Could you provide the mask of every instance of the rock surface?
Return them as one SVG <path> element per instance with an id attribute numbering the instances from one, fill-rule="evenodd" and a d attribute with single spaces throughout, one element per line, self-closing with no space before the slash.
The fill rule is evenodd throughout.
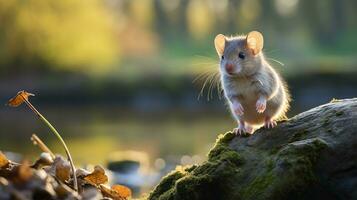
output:
<path id="1" fill-rule="evenodd" d="M 249 137 L 237 137 L 230 132 L 219 136 L 214 147 L 209 151 L 207 161 L 199 165 L 175 170 L 162 179 L 156 187 L 150 194 L 148 199 L 153 200 L 207 200 L 211 199 L 218 200 L 257 200 L 270 199 L 274 200 L 297 199 L 344 199 L 357 199 L 357 99 L 347 99 L 343 100 L 334 100 L 330 103 L 315 108 L 300 114 L 288 120 L 279 123 L 275 129 L 266 129 L 262 128 Z"/>

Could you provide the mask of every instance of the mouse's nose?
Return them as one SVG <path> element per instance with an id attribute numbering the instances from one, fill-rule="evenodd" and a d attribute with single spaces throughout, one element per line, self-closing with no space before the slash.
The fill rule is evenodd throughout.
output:
<path id="1" fill-rule="evenodd" d="M 231 74 L 233 71 L 233 64 L 229 63 L 228 62 L 225 66 L 227 72 Z"/>

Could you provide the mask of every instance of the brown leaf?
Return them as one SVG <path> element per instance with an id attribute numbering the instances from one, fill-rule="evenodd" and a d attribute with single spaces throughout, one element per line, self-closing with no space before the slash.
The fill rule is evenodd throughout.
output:
<path id="1" fill-rule="evenodd" d="M 122 197 L 127 198 L 128 198 L 132 195 L 131 191 L 128 187 L 121 185 L 114 185 L 111 187 L 112 191 L 114 191 Z"/>
<path id="2" fill-rule="evenodd" d="M 25 101 L 24 99 L 28 100 L 29 95 L 30 96 L 34 96 L 34 94 L 26 92 L 27 91 L 19 91 L 15 97 L 14 97 L 9 100 L 7 105 L 14 107 L 16 107 L 20 105 Z"/>
<path id="3" fill-rule="evenodd" d="M 7 167 L 9 163 L 9 161 L 4 154 L 0 151 L 0 168 Z"/>
<path id="4" fill-rule="evenodd" d="M 69 164 L 66 162 L 57 162 L 56 165 L 55 173 L 57 178 L 63 182 L 64 182 L 70 179 L 71 172 L 71 168 Z"/>
<path id="5" fill-rule="evenodd" d="M 108 197 L 113 199 L 116 200 L 125 200 L 131 197 L 132 194 L 130 189 L 122 185 L 114 185 L 110 188 L 106 186 L 101 184 L 100 187 L 100 189 L 104 197 Z"/>
<path id="6" fill-rule="evenodd" d="M 49 174 L 54 177 L 55 177 L 63 182 L 69 180 L 71 173 L 71 168 L 69 163 L 66 159 L 59 155 L 57 155 L 54 160 L 50 168 L 44 168 L 47 172 Z"/>
<path id="7" fill-rule="evenodd" d="M 104 170 L 101 166 L 98 165 L 94 167 L 94 171 L 92 173 L 85 176 L 84 179 L 86 181 L 90 184 L 96 186 L 106 183 L 108 181 L 108 177 L 105 175 L 105 171 Z"/>
<path id="8" fill-rule="evenodd" d="M 25 162 L 24 160 L 20 166 L 18 166 L 17 174 L 18 172 L 17 177 L 20 183 L 21 182 L 26 182 L 32 178 L 33 174 L 33 172 L 31 168 L 30 167 L 29 161 L 25 160 Z"/>

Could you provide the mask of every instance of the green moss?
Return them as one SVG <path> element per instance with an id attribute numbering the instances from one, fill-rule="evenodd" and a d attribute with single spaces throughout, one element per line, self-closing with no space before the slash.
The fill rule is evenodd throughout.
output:
<path id="1" fill-rule="evenodd" d="M 154 190 L 150 195 L 148 199 L 157 200 L 198 200 L 203 199 L 207 200 L 226 199 L 234 190 L 234 188 L 229 187 L 234 184 L 230 182 L 232 178 L 238 173 L 237 168 L 232 162 L 231 160 L 227 160 L 221 159 L 214 162 L 207 161 L 201 165 L 194 168 L 191 172 L 182 174 L 178 171 L 172 173 L 164 178 L 158 186 Z"/>
<path id="2" fill-rule="evenodd" d="M 214 172 L 219 165 L 219 163 L 217 162 L 212 162 L 206 161 L 208 162 L 204 162 L 203 165 L 198 166 L 196 169 L 191 172 L 192 175 L 197 176 L 203 174 L 210 173 Z"/>
<path id="3" fill-rule="evenodd" d="M 216 142 L 213 148 L 209 151 L 208 155 L 208 159 L 211 160 L 218 156 L 222 153 L 230 150 L 228 147 L 228 143 L 234 138 L 233 133 L 229 132 L 225 133 L 227 134 L 220 134 L 216 140 Z"/>
<path id="4" fill-rule="evenodd" d="M 341 110 L 337 111 L 335 114 L 336 116 L 340 116 L 344 114 L 345 113 Z"/>
<path id="5" fill-rule="evenodd" d="M 223 161 L 232 162 L 230 163 L 237 165 L 235 166 L 239 166 L 243 164 L 244 162 L 243 156 L 242 158 L 236 151 L 230 150 L 232 151 L 227 151 L 222 154 L 219 159 L 221 162 Z"/>
<path id="6" fill-rule="evenodd" d="M 285 147 L 282 151 L 280 151 L 278 156 L 282 158 L 286 158 L 286 159 L 290 158 L 292 159 L 301 156 L 306 157 L 315 161 L 321 149 L 327 147 L 327 143 L 323 140 L 319 138 L 314 138 L 310 139 L 307 139 L 302 141 L 298 141 L 290 144 Z"/>
<path id="7" fill-rule="evenodd" d="M 317 183 L 317 179 L 314 175 L 314 166 L 320 154 L 321 150 L 327 147 L 326 142 L 318 138 L 314 138 L 303 141 L 300 141 L 290 144 L 277 155 L 276 161 L 280 167 L 279 169 L 281 172 L 275 170 L 276 175 L 280 178 L 275 180 L 273 189 L 270 193 L 270 199 L 303 199 L 304 192 Z"/>
<path id="8" fill-rule="evenodd" d="M 277 153 L 282 147 L 283 146 L 275 146 L 272 148 L 271 149 L 269 152 L 269 154 L 271 154 L 272 155 Z"/>
<path id="9" fill-rule="evenodd" d="M 232 132 L 228 132 L 224 134 L 220 134 L 217 139 L 216 142 L 217 143 L 223 144 L 227 144 L 234 138 L 235 138 L 236 135 Z"/>
<path id="10" fill-rule="evenodd" d="M 180 200 L 196 200 L 203 199 L 207 200 L 226 199 L 234 190 L 234 188 L 231 188 L 234 178 L 239 172 L 236 165 L 230 160 L 221 159 L 214 161 L 208 161 L 199 166 L 190 173 L 176 182 L 174 190 L 175 194 L 175 199 Z"/>
<path id="11" fill-rule="evenodd" d="M 179 170 L 176 170 L 167 175 L 168 176 L 163 177 L 159 185 L 156 186 L 152 193 L 151 192 L 148 199 L 163 199 L 167 200 L 172 199 L 173 195 L 173 188 L 177 180 L 185 176 L 185 175 L 186 174 Z"/>
<path id="12" fill-rule="evenodd" d="M 186 167 L 185 166 L 184 171 L 188 172 L 192 172 L 195 168 L 196 170 L 197 165 L 193 165 L 191 166 Z"/>
<path id="13" fill-rule="evenodd" d="M 216 157 L 218 157 L 223 153 L 229 151 L 231 151 L 229 147 L 226 145 L 218 143 L 216 143 L 214 147 L 209 151 L 208 156 L 208 160 L 213 160 L 218 158 Z"/>
<path id="14" fill-rule="evenodd" d="M 273 169 L 275 165 L 274 161 L 272 161 L 274 160 L 270 158 L 265 161 L 265 162 L 267 170 L 269 170 L 269 171 Z"/>
<path id="15" fill-rule="evenodd" d="M 214 147 L 208 154 L 208 160 L 202 164 L 197 166 L 192 166 L 185 168 L 181 168 L 165 177 L 149 196 L 149 199 L 168 200 L 174 200 L 217 199 L 226 199 L 227 195 L 228 195 L 235 190 L 229 187 L 234 184 L 230 182 L 239 172 L 239 168 L 243 163 L 243 158 L 235 151 L 228 146 L 228 143 L 236 136 L 232 133 L 229 132 L 219 136 Z"/>
<path id="16" fill-rule="evenodd" d="M 275 177 L 273 173 L 270 171 L 255 177 L 251 182 L 251 183 L 242 189 L 241 192 L 242 199 L 265 199 L 264 195 L 264 191 L 268 188 L 267 187 L 273 183 Z"/>
<path id="17" fill-rule="evenodd" d="M 300 140 L 304 138 L 308 135 L 308 131 L 306 130 L 302 130 L 296 133 L 289 139 L 289 143 L 294 142 Z"/>
<path id="18" fill-rule="evenodd" d="M 243 158 L 235 151 L 228 146 L 227 142 L 231 140 L 227 140 L 227 137 L 222 137 L 222 139 L 217 140 L 217 141 L 214 147 L 209 151 L 208 156 L 208 160 L 211 161 L 215 161 L 219 160 L 220 162 L 225 161 L 231 162 L 232 163 L 238 166 L 242 164 L 243 162 Z M 229 134 L 228 132 L 226 135 Z"/>
<path id="19" fill-rule="evenodd" d="M 211 192 L 205 190 L 209 189 L 209 186 L 213 184 L 215 180 L 213 179 L 211 175 L 205 174 L 206 175 L 194 176 L 190 175 L 183 178 L 178 181 L 177 182 L 175 188 L 176 195 L 176 199 L 185 200 L 189 200 L 200 199 L 207 194 Z"/>
<path id="20" fill-rule="evenodd" d="M 326 143 L 322 140 L 318 138 L 299 141 L 289 144 L 281 149 L 278 153 L 266 159 L 265 163 L 265 167 L 261 167 L 262 171 L 257 174 L 251 175 L 247 184 L 241 190 L 241 195 L 242 199 L 262 200 L 265 199 L 304 199 L 303 196 L 317 181 L 314 175 L 314 165 L 317 160 L 321 150 L 327 147 Z"/>
<path id="21" fill-rule="evenodd" d="M 327 147 L 326 142 L 319 138 L 315 138 L 302 140 L 308 135 L 308 131 L 302 131 L 293 135 L 289 143 L 282 146 L 275 146 L 271 152 L 262 152 L 255 148 L 253 162 L 257 164 L 255 169 L 252 169 L 252 165 L 245 165 L 245 159 L 252 160 L 248 155 L 244 160 L 240 154 L 230 147 L 230 141 L 234 138 L 232 134 L 228 133 L 219 137 L 214 147 L 208 154 L 208 160 L 200 165 L 196 165 L 185 168 L 179 168 L 164 178 L 161 182 L 150 195 L 148 199 L 155 200 L 210 200 L 225 199 L 229 200 L 233 199 L 258 200 L 272 199 L 276 200 L 291 199 L 304 199 L 307 192 L 310 188 L 315 186 L 318 181 L 315 175 L 315 164 L 319 157 L 321 151 Z"/>

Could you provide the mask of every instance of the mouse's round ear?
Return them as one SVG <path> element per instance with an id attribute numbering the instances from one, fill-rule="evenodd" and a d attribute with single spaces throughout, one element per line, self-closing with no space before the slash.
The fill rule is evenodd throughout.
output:
<path id="1" fill-rule="evenodd" d="M 254 55 L 258 55 L 256 54 L 260 53 L 263 48 L 264 41 L 263 37 L 261 33 L 257 31 L 251 31 L 253 32 L 249 32 L 246 38 L 246 42 L 247 48 L 251 50 L 253 54 Z"/>
<path id="2" fill-rule="evenodd" d="M 223 55 L 226 41 L 226 37 L 222 34 L 219 34 L 215 37 L 214 42 L 217 53 L 219 56 Z"/>

